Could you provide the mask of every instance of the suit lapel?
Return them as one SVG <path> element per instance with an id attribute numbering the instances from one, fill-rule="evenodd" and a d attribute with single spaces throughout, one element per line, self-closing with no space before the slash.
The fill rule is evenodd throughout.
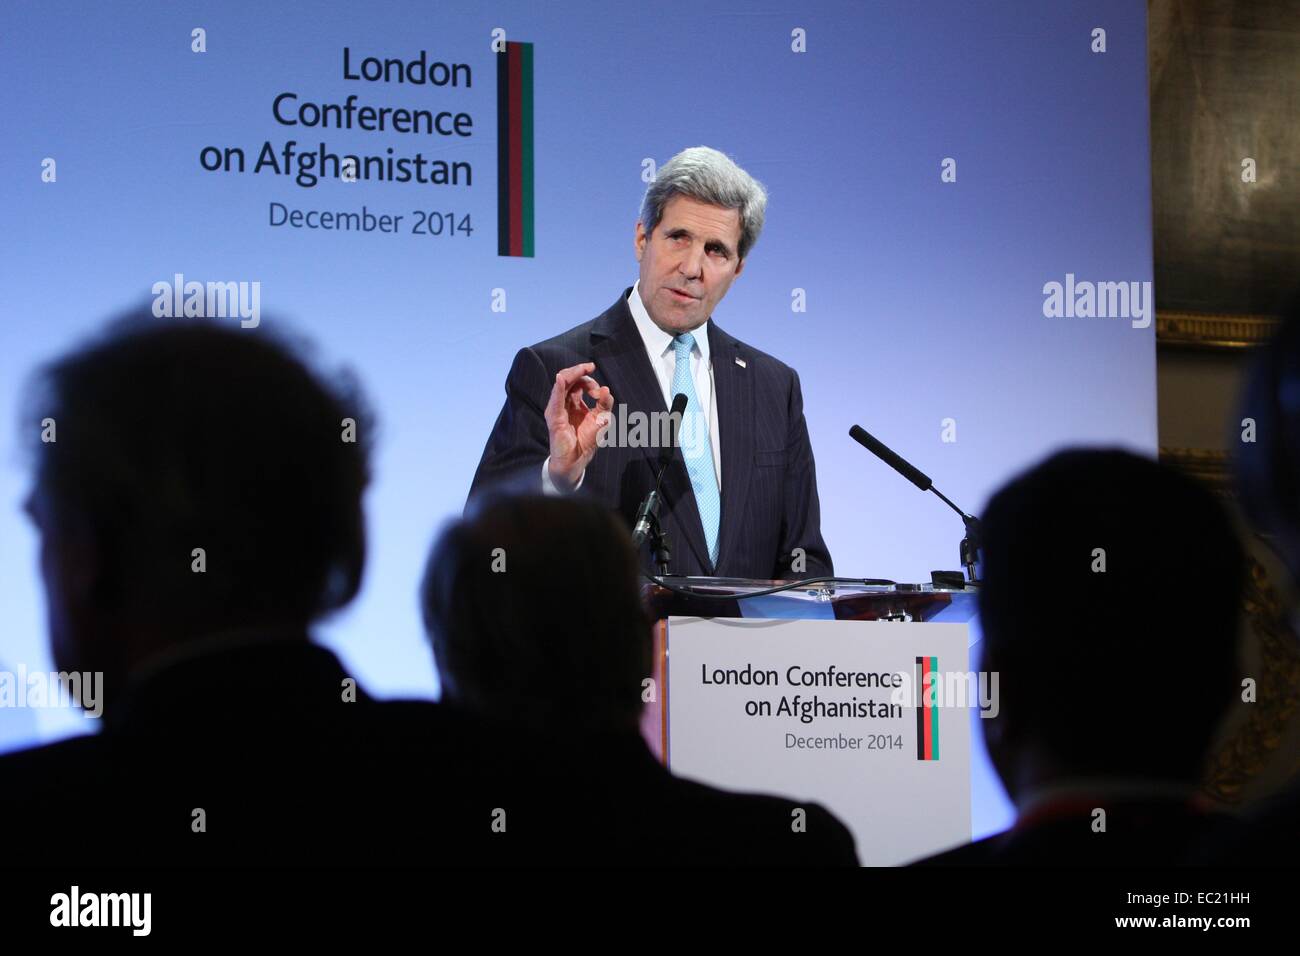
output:
<path id="1" fill-rule="evenodd" d="M 752 375 L 747 366 L 738 365 L 736 359 L 746 360 L 739 342 L 710 321 L 710 343 L 721 446 L 721 510 L 719 540 L 719 568 L 728 564 L 728 556 L 738 547 L 746 512 L 746 503 L 754 454 L 754 409 Z"/>
<path id="2" fill-rule="evenodd" d="M 627 411 L 668 412 L 660 386 L 627 303 L 630 287 L 615 305 L 598 319 L 591 331 L 591 355 L 596 367 L 596 379 L 610 388 L 617 408 L 622 405 Z M 675 449 L 672 460 L 664 475 L 661 491 L 661 519 L 671 513 L 680 532 L 703 568 L 711 568 L 702 523 L 680 449 Z M 631 468 L 644 469 L 645 494 L 652 488 L 658 462 L 659 448 L 625 449 Z M 674 549 L 680 549 L 683 543 L 675 538 L 669 542 Z"/>

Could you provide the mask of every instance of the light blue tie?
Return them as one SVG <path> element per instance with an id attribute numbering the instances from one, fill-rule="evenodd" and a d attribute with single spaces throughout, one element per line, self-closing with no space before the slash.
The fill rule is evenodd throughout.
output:
<path id="1" fill-rule="evenodd" d="M 720 520 L 720 496 L 714 464 L 707 417 L 699 401 L 691 372 L 690 356 L 695 344 L 695 338 L 690 332 L 674 336 L 675 364 L 671 393 L 686 395 L 687 403 L 679 429 L 679 443 L 691 483 L 702 523 L 711 561 L 716 568 L 718 557 L 718 539 Z"/>

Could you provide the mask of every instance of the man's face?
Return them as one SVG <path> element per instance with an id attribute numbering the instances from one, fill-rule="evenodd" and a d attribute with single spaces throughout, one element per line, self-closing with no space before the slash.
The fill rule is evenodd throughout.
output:
<path id="1" fill-rule="evenodd" d="M 46 600 L 48 636 L 53 660 L 59 671 L 104 670 L 88 646 L 86 622 L 87 599 L 92 588 L 92 572 L 87 549 L 81 536 L 66 530 L 54 517 L 46 496 L 36 487 L 23 506 L 40 536 L 39 562 Z"/>
<path id="2" fill-rule="evenodd" d="M 637 223 L 635 245 L 637 258 L 640 264 L 639 294 L 651 318 L 659 328 L 674 335 L 697 328 L 705 322 L 743 269 L 744 262 L 738 257 L 741 223 L 739 210 L 721 208 L 681 195 L 674 197 L 665 205 L 661 219 L 652 234 L 647 234 L 642 223 Z"/>

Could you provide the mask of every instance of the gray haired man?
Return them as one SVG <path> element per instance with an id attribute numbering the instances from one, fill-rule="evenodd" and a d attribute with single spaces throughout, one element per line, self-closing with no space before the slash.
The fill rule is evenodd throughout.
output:
<path id="1" fill-rule="evenodd" d="M 725 155 L 709 147 L 692 147 L 665 163 L 645 194 L 634 235 L 639 280 L 599 317 L 517 353 L 506 382 L 506 399 L 480 461 L 470 494 L 507 479 L 555 494 L 582 493 L 607 503 L 632 525 L 643 497 L 654 486 L 666 429 L 657 428 L 678 393 L 688 401 L 661 488 L 660 520 L 672 544 L 671 574 L 793 579 L 834 573 L 821 530 L 814 461 L 806 425 L 798 376 L 789 366 L 725 333 L 713 320 L 713 312 L 741 273 L 763 226 L 767 197 L 763 187 Z"/>

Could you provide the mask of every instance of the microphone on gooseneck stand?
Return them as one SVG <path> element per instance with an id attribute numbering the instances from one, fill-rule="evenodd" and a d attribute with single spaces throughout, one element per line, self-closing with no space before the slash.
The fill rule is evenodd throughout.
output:
<path id="1" fill-rule="evenodd" d="M 672 450 L 677 444 L 677 426 L 685 411 L 688 400 L 684 394 L 678 392 L 673 398 L 669 421 L 669 440 L 666 446 L 661 446 L 655 484 L 653 488 L 642 501 L 637 513 L 633 531 L 633 544 L 638 549 L 647 537 L 653 536 L 657 562 L 660 575 L 667 575 L 668 545 L 658 523 L 658 512 L 660 501 L 659 491 L 663 476 L 672 458 Z"/>
<path id="2" fill-rule="evenodd" d="M 931 491 L 962 517 L 967 532 L 960 545 L 960 559 L 971 583 L 978 583 L 976 566 L 979 560 L 980 538 L 980 524 L 977 518 L 966 513 L 935 488 L 930 478 L 858 425 L 853 425 L 849 432 L 851 437 L 870 451 L 922 491 Z"/>

